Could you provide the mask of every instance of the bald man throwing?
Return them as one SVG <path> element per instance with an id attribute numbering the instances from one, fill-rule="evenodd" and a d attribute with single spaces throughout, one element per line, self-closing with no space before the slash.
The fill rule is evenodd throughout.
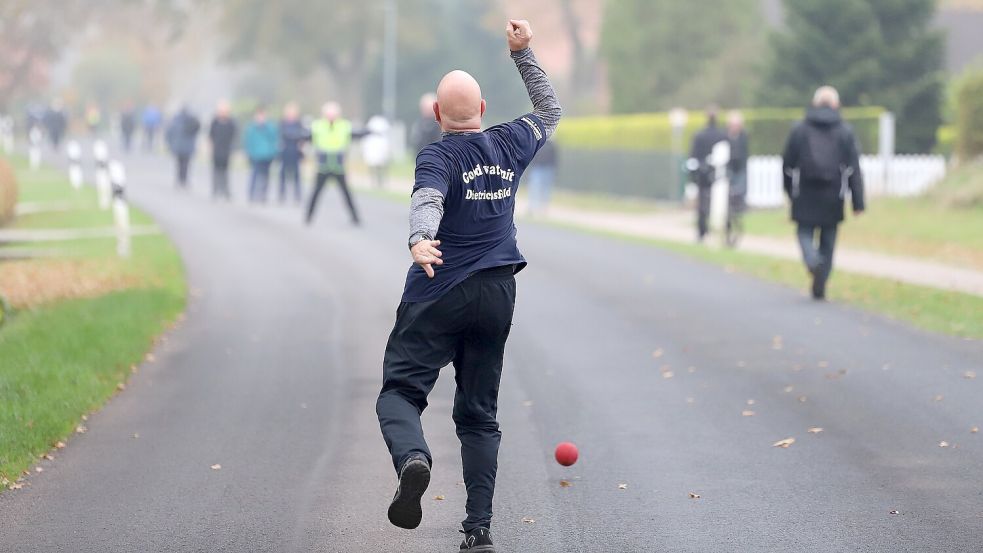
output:
<path id="1" fill-rule="evenodd" d="M 377 414 L 400 481 L 387 515 L 395 526 L 411 529 L 421 524 L 422 512 L 420 501 L 429 483 L 432 458 L 423 434 L 420 418 L 441 368 L 453 362 L 456 382 L 453 416 L 460 442 L 467 499 L 462 551 L 495 552 L 489 532 L 501 434 L 495 415 L 505 346 L 511 325 L 515 296 L 515 274 L 527 264 L 517 247 L 513 215 L 520 176 L 558 124 L 562 112 L 550 83 L 528 46 L 533 34 L 527 21 L 510 20 L 507 26 L 508 46 L 534 106 L 533 112 L 507 123 L 481 130 L 485 104 L 478 83 L 464 71 L 449 72 L 440 82 L 433 108 L 443 139 L 424 148 L 418 155 L 411 205 L 409 247 L 413 259 L 384 358 L 383 387 L 377 402 Z"/>

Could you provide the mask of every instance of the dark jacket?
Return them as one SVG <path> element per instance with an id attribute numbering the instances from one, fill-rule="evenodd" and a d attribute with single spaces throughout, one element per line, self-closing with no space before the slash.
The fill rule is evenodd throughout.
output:
<path id="1" fill-rule="evenodd" d="M 291 121 L 283 120 L 279 126 L 280 136 L 280 157 L 285 162 L 296 162 L 303 158 L 303 152 L 302 147 L 303 143 L 310 140 L 310 131 L 298 120 Z"/>
<path id="2" fill-rule="evenodd" d="M 859 160 L 859 146 L 851 127 L 842 120 L 839 111 L 828 107 L 810 108 L 804 120 L 796 125 L 790 133 L 783 157 L 784 187 L 792 203 L 791 218 L 797 222 L 810 225 L 830 225 L 840 223 L 844 218 L 844 199 L 849 191 L 852 197 L 852 205 L 855 212 L 864 211 L 864 186 Z"/>
<path id="3" fill-rule="evenodd" d="M 212 120 L 209 130 L 209 135 L 212 145 L 213 158 L 221 160 L 229 158 L 236 143 L 238 132 L 238 128 L 235 120 L 231 118 L 219 118 L 217 117 Z"/>
<path id="4" fill-rule="evenodd" d="M 413 125 L 411 129 L 410 138 L 411 143 L 417 153 L 418 153 L 426 146 L 434 142 L 441 140 L 442 133 L 439 124 L 431 117 L 420 117 Z"/>
<path id="5" fill-rule="evenodd" d="M 695 135 L 692 142 L 690 157 L 697 160 L 699 168 L 692 172 L 692 179 L 698 186 L 702 187 L 711 186 L 713 183 L 713 168 L 706 163 L 707 159 L 711 154 L 714 146 L 718 143 L 728 139 L 726 133 L 713 122 Z"/>
<path id="6" fill-rule="evenodd" d="M 749 153 L 749 139 L 746 131 L 742 130 L 735 136 L 727 136 L 730 143 L 730 159 L 728 163 L 728 170 L 737 172 L 746 170 Z"/>
<path id="7" fill-rule="evenodd" d="M 173 117 L 167 130 L 166 135 L 168 145 L 173 154 L 178 155 L 190 155 L 194 153 L 197 135 L 200 129 L 200 122 L 191 112 L 185 109 L 181 111 Z"/>

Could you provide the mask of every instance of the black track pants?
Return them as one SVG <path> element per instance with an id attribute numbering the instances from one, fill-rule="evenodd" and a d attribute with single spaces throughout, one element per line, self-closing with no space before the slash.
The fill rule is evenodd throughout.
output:
<path id="1" fill-rule="evenodd" d="M 383 435 L 388 446 L 396 469 L 411 455 L 422 455 L 432 462 L 430 451 L 424 438 L 420 417 L 427 405 L 427 396 L 434 386 L 441 368 L 453 362 L 457 387 L 454 402 L 453 417 L 461 446 L 464 479 L 468 495 L 464 527 L 466 531 L 479 527 L 490 527 L 499 446 L 501 436 L 497 419 L 497 403 L 505 345 L 511 326 L 516 291 L 512 265 L 478 272 L 435 301 L 399 304 L 395 326 L 389 338 L 384 359 L 383 387 L 377 402 L 377 410 Z"/>

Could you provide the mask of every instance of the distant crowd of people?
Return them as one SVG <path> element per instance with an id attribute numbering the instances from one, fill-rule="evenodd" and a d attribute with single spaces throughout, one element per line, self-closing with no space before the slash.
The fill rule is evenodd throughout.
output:
<path id="1" fill-rule="evenodd" d="M 852 128 L 841 117 L 839 95 L 835 87 L 825 86 L 817 90 L 804 119 L 793 128 L 787 140 L 783 155 L 784 188 L 791 204 L 791 218 L 796 224 L 796 234 L 805 264 L 812 277 L 811 294 L 814 299 L 825 300 L 827 284 L 832 270 L 838 226 L 844 219 L 844 202 L 849 195 L 854 215 L 861 215 L 865 209 L 864 184 L 859 160 L 860 149 Z M 696 205 L 697 238 L 701 243 L 707 234 L 713 184 L 718 180 L 719 159 L 715 159 L 715 149 L 722 144 L 728 145 L 726 173 L 729 184 L 728 216 L 726 222 L 726 235 L 733 246 L 735 226 L 740 226 L 740 215 L 746 208 L 749 141 L 740 112 L 730 112 L 726 130 L 719 128 L 717 110 L 712 106 L 707 113 L 707 126 L 694 136 L 691 151 L 691 179 L 698 189 Z"/>

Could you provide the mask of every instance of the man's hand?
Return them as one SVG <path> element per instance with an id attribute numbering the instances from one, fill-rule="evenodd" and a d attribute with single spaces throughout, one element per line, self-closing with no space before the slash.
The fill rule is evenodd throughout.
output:
<path id="1" fill-rule="evenodd" d="M 513 52 L 522 50 L 529 47 L 529 44 L 533 36 L 529 22 L 525 20 L 509 20 L 507 24 L 506 30 L 509 48 Z"/>
<path id="2" fill-rule="evenodd" d="M 422 267 L 429 278 L 434 278 L 434 270 L 432 265 L 442 265 L 442 252 L 436 249 L 440 244 L 439 240 L 432 241 L 423 239 L 413 245 L 410 251 L 414 262 Z"/>

